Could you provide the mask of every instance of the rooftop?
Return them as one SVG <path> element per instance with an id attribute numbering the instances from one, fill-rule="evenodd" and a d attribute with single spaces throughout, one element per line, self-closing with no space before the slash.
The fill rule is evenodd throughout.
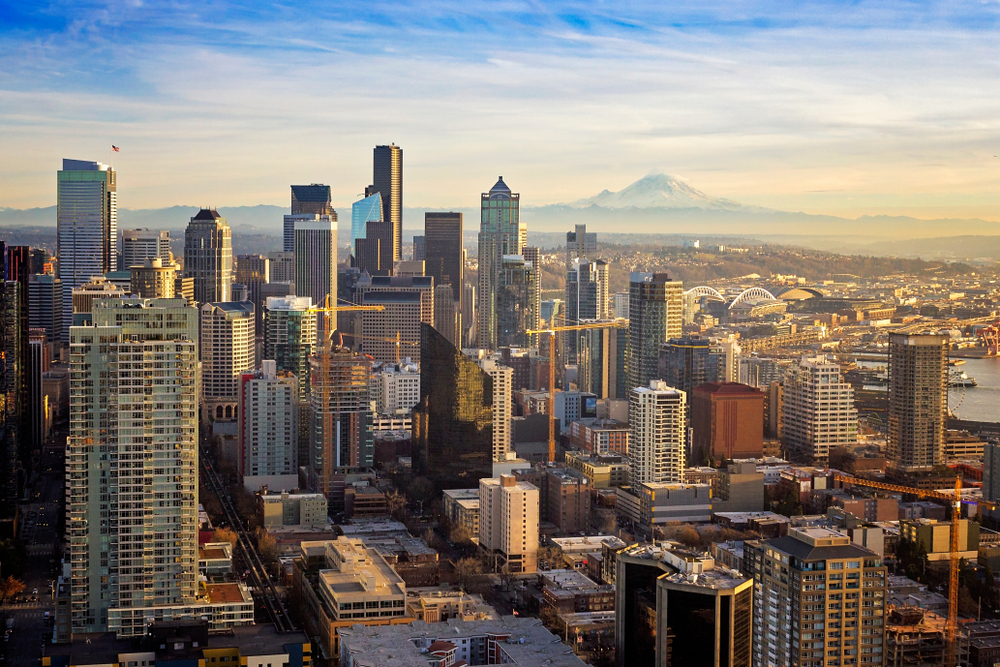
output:
<path id="1" fill-rule="evenodd" d="M 199 221 L 211 221 L 223 219 L 221 215 L 214 209 L 208 209 L 202 208 L 196 215 L 191 218 L 192 221 L 198 220 Z"/>

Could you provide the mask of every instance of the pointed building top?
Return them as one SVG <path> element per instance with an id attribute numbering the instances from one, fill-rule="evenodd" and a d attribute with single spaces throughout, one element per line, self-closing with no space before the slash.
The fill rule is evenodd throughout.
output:
<path id="1" fill-rule="evenodd" d="M 510 188 L 504 183 L 502 176 L 499 176 L 497 182 L 490 191 L 491 195 L 500 193 L 504 193 L 509 195 L 511 192 Z"/>

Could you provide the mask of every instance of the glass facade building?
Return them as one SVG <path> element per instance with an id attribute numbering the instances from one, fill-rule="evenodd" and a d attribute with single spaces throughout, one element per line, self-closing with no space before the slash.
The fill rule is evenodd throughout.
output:
<path id="1" fill-rule="evenodd" d="M 670 386 L 690 394 L 693 388 L 709 382 L 717 382 L 725 379 L 719 371 L 724 370 L 725 356 L 722 350 L 708 339 L 694 338 L 674 338 L 661 345 L 659 360 L 659 377 Z"/>
<path id="2" fill-rule="evenodd" d="M 351 248 L 353 253 L 357 239 L 366 239 L 366 226 L 368 222 L 382 222 L 382 199 L 379 191 L 365 197 L 352 205 L 351 235 Z"/>
<path id="3" fill-rule="evenodd" d="M 496 291 L 496 345 L 501 348 L 506 347 L 528 348 L 536 345 L 537 334 L 527 334 L 527 330 L 537 330 L 539 317 L 536 295 L 539 276 L 535 266 L 521 255 L 503 256 L 502 264 Z"/>
<path id="4" fill-rule="evenodd" d="M 658 362 L 660 344 L 672 338 L 682 336 L 683 287 L 681 281 L 671 281 L 667 273 L 647 273 L 633 272 L 630 276 L 629 309 L 628 380 L 630 389 L 641 386 L 648 386 L 650 380 L 659 378 Z"/>
<path id="5" fill-rule="evenodd" d="M 487 349 L 497 349 L 498 311 L 498 295 L 503 268 L 503 257 L 521 255 L 526 244 L 526 227 L 519 223 L 519 193 L 512 193 L 501 177 L 488 193 L 483 193 L 481 197 L 481 226 L 478 240 L 479 264 L 478 287 L 478 346 Z"/>
<path id="6" fill-rule="evenodd" d="M 392 224 L 390 234 L 383 240 L 392 250 L 392 262 L 402 259 L 402 197 L 403 185 L 402 181 L 403 159 L 402 148 L 392 144 L 374 147 L 372 191 L 380 193 L 382 198 L 382 221 Z"/>

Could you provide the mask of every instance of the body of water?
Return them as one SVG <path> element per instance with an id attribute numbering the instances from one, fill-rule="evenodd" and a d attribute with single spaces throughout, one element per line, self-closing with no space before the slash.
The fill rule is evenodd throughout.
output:
<path id="1" fill-rule="evenodd" d="M 953 412 L 962 419 L 978 421 L 1000 422 L 1000 358 L 985 358 L 981 359 L 967 359 L 965 364 L 953 368 L 965 372 L 978 382 L 978 386 L 964 389 L 954 388 L 950 390 L 949 404 Z"/>

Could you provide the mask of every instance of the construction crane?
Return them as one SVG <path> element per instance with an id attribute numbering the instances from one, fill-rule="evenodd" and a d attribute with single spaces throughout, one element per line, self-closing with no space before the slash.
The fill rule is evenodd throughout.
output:
<path id="1" fill-rule="evenodd" d="M 573 325 L 556 326 L 551 328 L 525 331 L 528 335 L 541 334 L 546 334 L 550 335 L 549 344 L 549 373 L 547 409 L 549 417 L 549 441 L 548 462 L 555 463 L 555 419 L 554 408 L 555 386 L 555 335 L 559 332 L 622 327 L 627 323 L 625 319 L 617 319 L 613 321 L 595 322 Z"/>
<path id="2" fill-rule="evenodd" d="M 398 365 L 400 361 L 400 345 L 420 346 L 420 342 L 402 340 L 398 330 L 395 338 L 371 336 L 360 334 L 356 334 L 341 332 L 342 336 L 354 338 L 362 341 L 370 340 L 395 343 L 395 361 Z"/>
<path id="3" fill-rule="evenodd" d="M 947 659 L 945 664 L 949 667 L 957 665 L 958 608 L 960 551 L 959 538 L 959 523 L 962 503 L 977 505 L 979 512 L 984 507 L 995 510 L 999 504 L 981 499 L 961 498 L 962 482 L 960 477 L 956 477 L 955 485 L 953 494 L 898 485 L 888 484 L 836 473 L 833 480 L 849 484 L 914 495 L 920 497 L 930 497 L 948 501 L 952 506 L 950 532 L 948 615 L 945 628 Z"/>

